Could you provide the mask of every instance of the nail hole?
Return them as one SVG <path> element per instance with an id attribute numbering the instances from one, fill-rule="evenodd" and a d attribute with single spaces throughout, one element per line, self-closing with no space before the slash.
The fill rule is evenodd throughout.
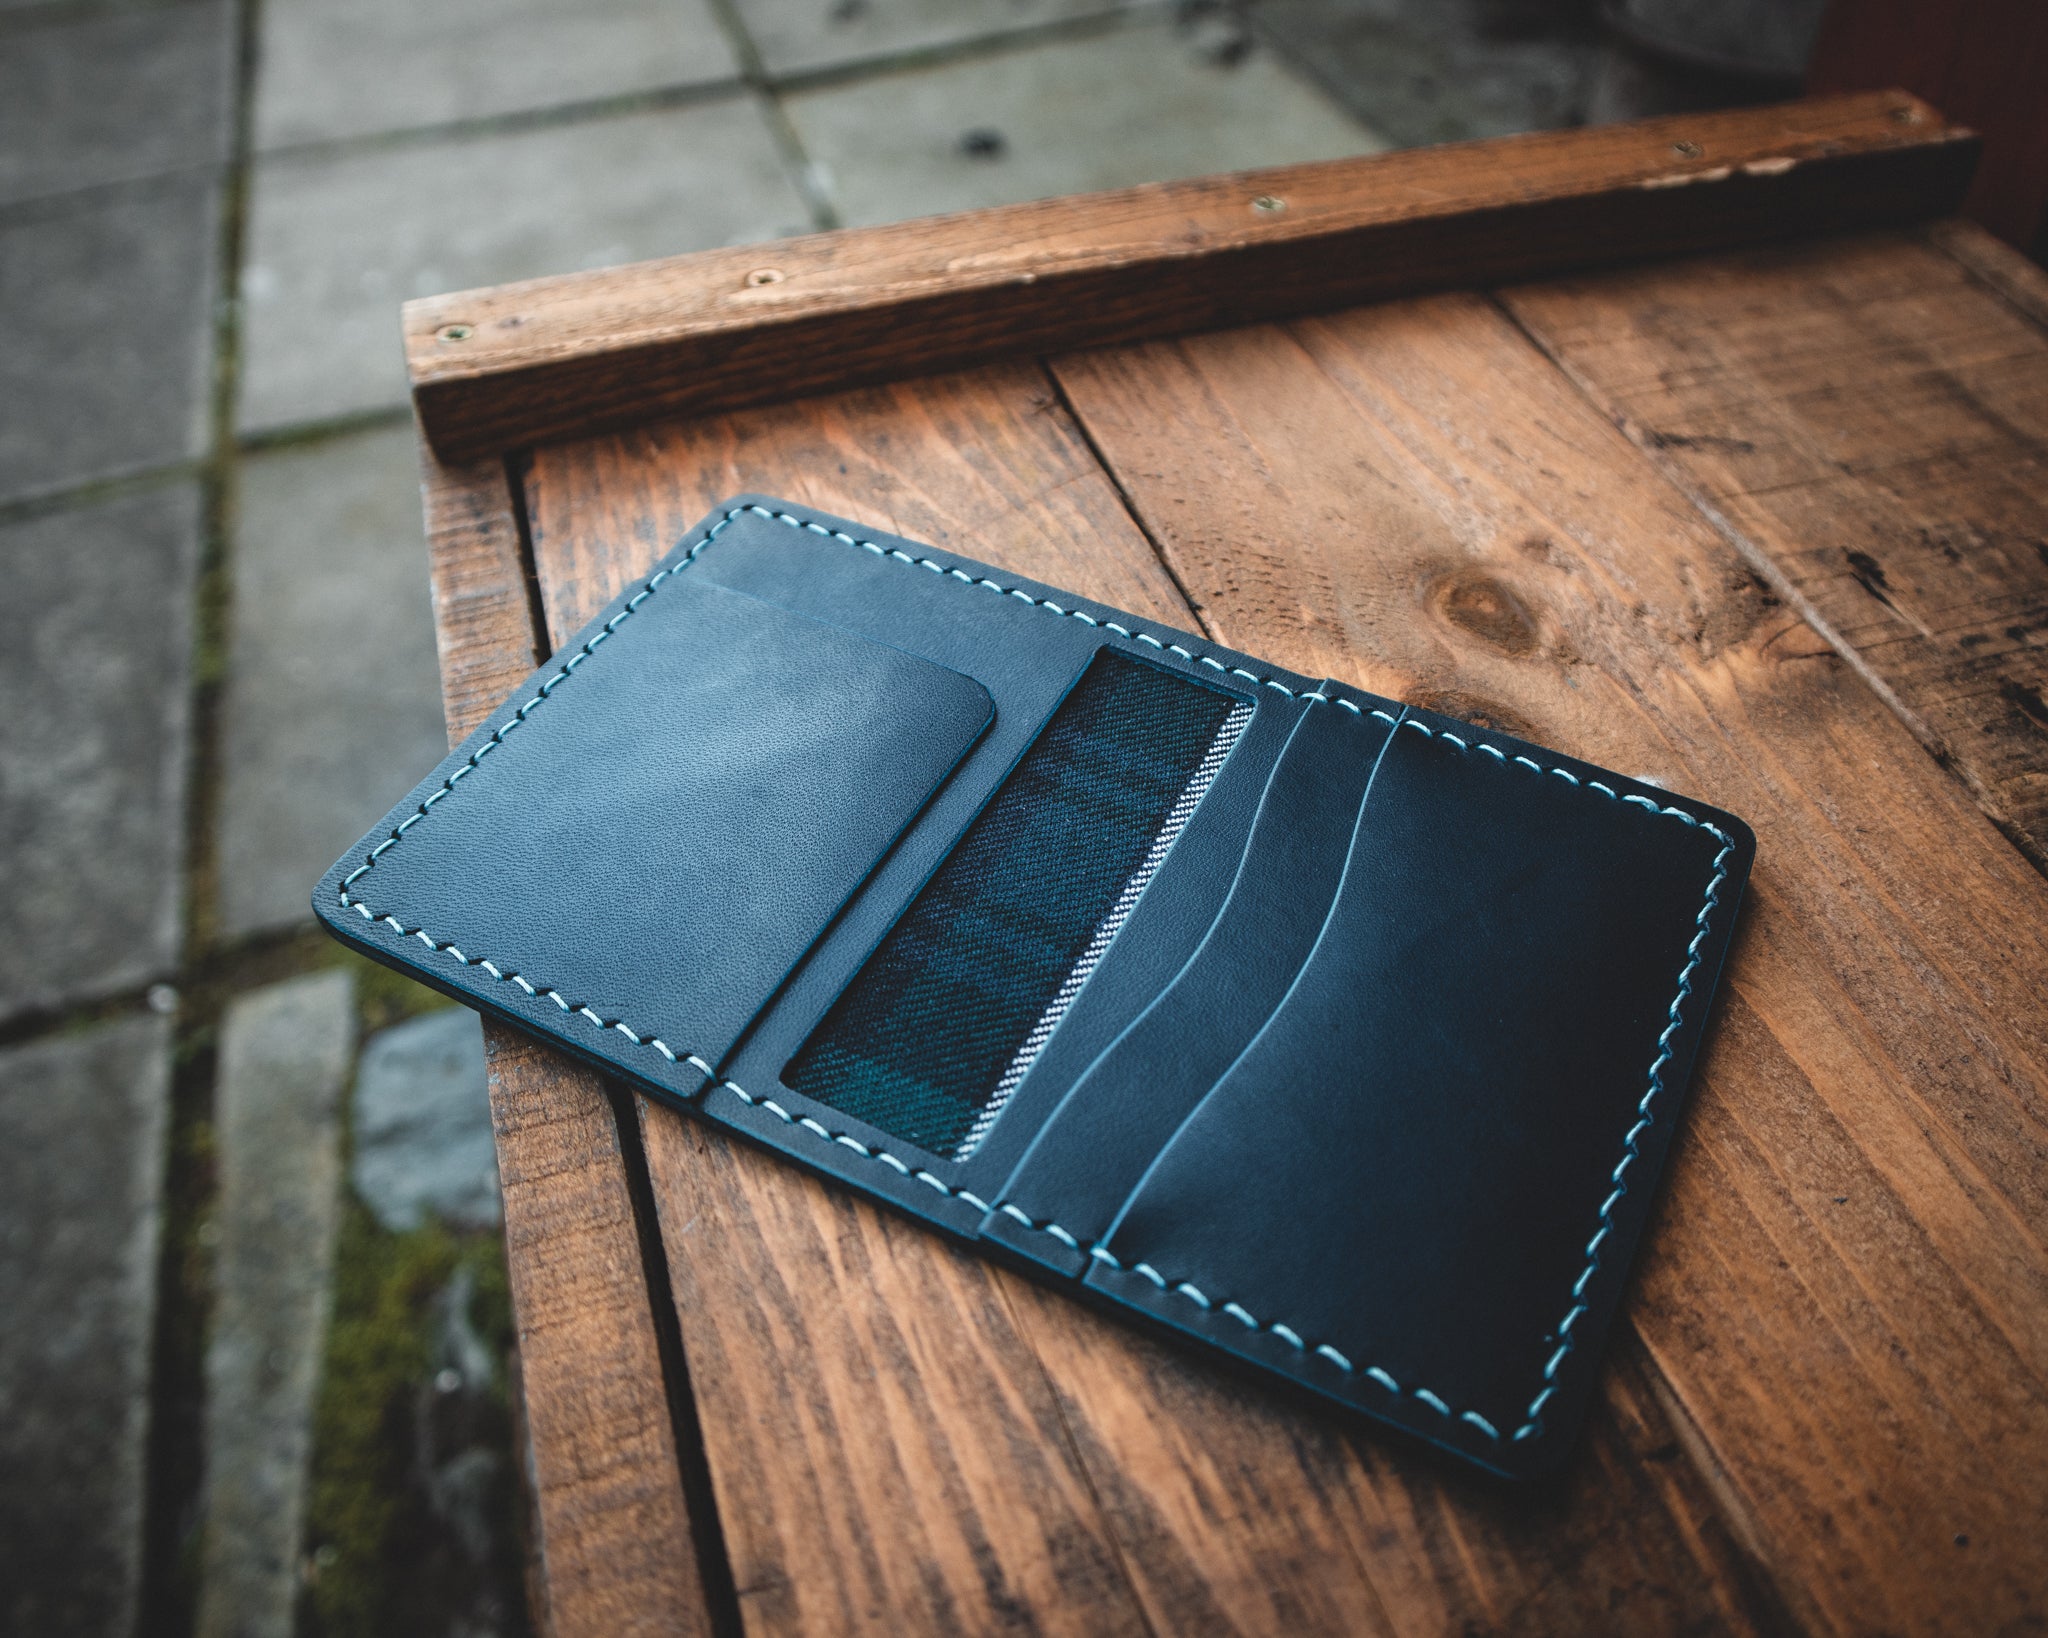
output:
<path id="1" fill-rule="evenodd" d="M 467 324 L 456 323 L 443 326 L 436 333 L 436 339 L 444 343 L 458 343 L 466 341 L 474 334 L 473 327 Z"/>
<path id="2" fill-rule="evenodd" d="M 745 278 L 745 283 L 750 287 L 762 287 L 782 282 L 786 275 L 781 269 L 770 267 L 761 267 L 750 271 Z"/>

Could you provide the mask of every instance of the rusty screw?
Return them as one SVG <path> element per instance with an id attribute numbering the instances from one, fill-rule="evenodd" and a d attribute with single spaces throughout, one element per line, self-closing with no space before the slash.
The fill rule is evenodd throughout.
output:
<path id="1" fill-rule="evenodd" d="M 1691 158 L 1701 157 L 1703 150 L 1700 145 L 1690 140 L 1680 140 L 1672 144 L 1673 151 L 1682 157 Z"/>
<path id="2" fill-rule="evenodd" d="M 462 322 L 442 326 L 436 333 L 436 339 L 445 344 L 461 343 L 471 338 L 474 333 L 473 327 Z"/>
<path id="3" fill-rule="evenodd" d="M 745 278 L 745 284 L 750 287 L 762 287 L 781 282 L 786 276 L 781 269 L 770 267 L 762 267 L 749 271 Z"/>
<path id="4" fill-rule="evenodd" d="M 1252 201 L 1251 207 L 1255 212 L 1265 215 L 1278 215 L 1286 210 L 1286 201 L 1278 196 L 1262 195 Z"/>
<path id="5" fill-rule="evenodd" d="M 1891 117 L 1894 122 L 1902 124 L 1914 124 L 1919 122 L 1922 116 L 1919 109 L 1911 105 L 1900 105 L 1891 110 Z"/>

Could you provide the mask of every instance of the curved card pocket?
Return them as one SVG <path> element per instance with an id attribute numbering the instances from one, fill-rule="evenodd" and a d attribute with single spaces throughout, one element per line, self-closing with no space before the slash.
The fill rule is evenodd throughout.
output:
<path id="1" fill-rule="evenodd" d="M 1173 1138 L 1124 1206 L 1089 1280 L 1249 1357 L 1309 1370 L 1331 1390 L 1436 1436 L 1501 1448 L 1538 1428 L 1560 1360 L 1604 1325 L 1671 1125 L 1685 1064 L 1713 976 L 1696 970 L 1736 842 L 1725 832 L 1646 793 L 1627 792 L 1410 718 L 1393 734 L 1353 837 L 1335 905 L 1283 1003 Z"/>
<path id="2" fill-rule="evenodd" d="M 972 1156 L 975 1181 L 994 1189 L 1011 1174 L 1037 1132 L 1086 1069 L 1171 982 L 1203 940 L 1229 892 L 1269 778 L 1299 719 L 1303 706 L 1269 697 L 1256 700 L 1251 718 L 1153 880 L 1017 1088 L 1011 1103 Z"/>
<path id="3" fill-rule="evenodd" d="M 1302 713 L 1265 786 L 1230 889 L 1204 938 L 1174 978 L 1081 1075 L 1040 1130 L 1000 1195 L 1035 1220 L 1053 1220 L 1085 1243 L 1103 1235 L 1138 1180 L 1182 1121 L 1264 1024 L 1308 954 L 1338 888 L 1347 843 L 1390 730 L 1388 721 L 1347 707 L 1318 703 Z M 1013 1216 L 996 1213 L 984 1232 L 1040 1259 L 1062 1255 L 1057 1242 L 1021 1229 Z"/>
<path id="4" fill-rule="evenodd" d="M 782 1072 L 783 1086 L 932 1153 L 964 1159 L 996 1120 L 1127 920 L 1214 781 L 1253 711 L 1239 696 L 1107 649 L 1098 654 L 1005 781 Z"/>

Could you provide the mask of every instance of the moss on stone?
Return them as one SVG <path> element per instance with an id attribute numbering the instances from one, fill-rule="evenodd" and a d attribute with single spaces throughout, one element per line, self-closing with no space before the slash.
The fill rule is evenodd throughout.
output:
<path id="1" fill-rule="evenodd" d="M 498 1630 L 521 1629 L 505 1363 L 513 1323 L 502 1247 L 496 1235 L 457 1236 L 435 1223 L 399 1235 L 383 1230 L 359 1201 L 348 1201 L 337 1249 L 333 1311 L 318 1406 L 306 1538 L 309 1559 L 299 1630 L 310 1638 L 352 1638 L 454 1629 L 450 1617 L 472 1610 L 480 1598 L 503 1618 Z M 435 1516 L 428 1421 L 444 1359 L 447 1297 L 467 1269 L 467 1321 L 492 1356 L 494 1379 L 482 1393 L 468 1393 L 467 1431 L 502 1457 L 485 1520 L 492 1541 L 481 1565 L 451 1546 L 448 1522 Z"/>

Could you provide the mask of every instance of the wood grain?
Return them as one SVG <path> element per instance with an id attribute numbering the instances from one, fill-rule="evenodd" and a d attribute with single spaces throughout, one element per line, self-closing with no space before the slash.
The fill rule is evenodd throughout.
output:
<path id="1" fill-rule="evenodd" d="M 1962 264 L 1972 275 L 2034 321 L 2048 327 L 2048 271 L 1972 223 L 1958 218 L 1947 218 L 1931 223 L 1924 229 L 1925 239 Z"/>
<path id="2" fill-rule="evenodd" d="M 492 1025 L 486 1032 L 490 1092 L 505 1212 L 505 1238 L 528 1415 L 531 1470 L 551 1631 L 558 1638 L 628 1634 L 690 1638 L 713 1631 L 696 1559 L 656 1334 L 616 1127 L 600 1080 L 514 1031 Z"/>
<path id="3" fill-rule="evenodd" d="M 1922 741 L 1965 780 L 1987 813 L 2048 869 L 2048 451 L 2048 332 L 1984 290 L 1956 259 L 1910 236 L 1887 235 L 1813 244 L 1513 290 L 1503 298 L 1518 320 L 1772 585 L 1890 698 Z"/>
<path id="4" fill-rule="evenodd" d="M 1771 1592 L 1684 1452 L 1679 1430 L 1630 1343 L 1606 1372 L 1577 1457 L 1558 1484 L 1515 1492 L 1385 1436 L 1346 1428 L 1261 1386 L 1241 1381 L 1184 1352 L 1152 1342 L 1054 1292 L 1018 1281 L 1011 1293 L 1042 1356 L 1155 1631 L 1272 1633 L 1655 1633 L 1781 1631 L 1784 1625 Z"/>
<path id="5" fill-rule="evenodd" d="M 525 1417 L 527 1475 L 544 1599 L 531 1613 L 556 1638 L 626 1634 L 691 1637 L 711 1631 L 692 1545 L 653 1314 L 615 1121 L 599 1080 L 507 1028 L 486 1025 L 486 1044 L 522 1391 L 535 1413 Z M 501 459 L 448 467 L 423 446 L 423 482 L 444 698 L 452 744 L 460 741 L 532 667 L 545 639 L 533 628 L 512 494 Z"/>
<path id="6" fill-rule="evenodd" d="M 1899 92 L 1859 95 L 1438 148 L 1147 187 L 745 247 L 410 302 L 403 323 L 415 404 L 430 441 L 454 459 L 620 427 L 657 414 L 702 413 L 1021 354 L 1323 309 L 1399 292 L 1470 285 L 1587 265 L 1946 213 L 1960 197 L 1975 159 L 1975 138 Z"/>
<path id="7" fill-rule="evenodd" d="M 684 1116 L 644 1106 L 646 1146 L 727 1543 L 750 1631 L 1029 1629 L 1290 1632 L 1768 1628 L 1770 1606 L 1640 1365 L 1611 1374 L 1581 1463 L 1563 1492 L 1516 1498 L 1408 1447 L 1357 1434 L 994 1268 Z M 529 479 L 536 562 L 556 630 L 594 611 L 723 496 L 747 488 L 787 495 L 1181 624 L 1192 616 L 1038 370 L 1012 366 L 538 451 Z"/>
<path id="8" fill-rule="evenodd" d="M 430 556 L 431 591 L 445 716 L 450 747 L 460 743 L 544 657 L 544 633 L 536 632 L 528 598 L 521 540 L 505 463 L 495 457 L 454 464 L 442 463 L 421 438 L 422 496 Z"/>
<path id="9" fill-rule="evenodd" d="M 1170 563 L 1225 641 L 1383 692 L 1452 710 L 1731 807 L 1759 831 L 1758 862 L 1723 1004 L 1630 1307 L 1653 1393 L 1745 1551 L 1764 1565 L 1771 1604 L 1818 1631 L 2013 1630 L 2046 1619 L 2048 1464 L 2048 1175 L 2048 888 L 1912 739 L 1883 701 L 1485 297 L 1448 297 L 1060 360 L 1057 378 Z"/>

